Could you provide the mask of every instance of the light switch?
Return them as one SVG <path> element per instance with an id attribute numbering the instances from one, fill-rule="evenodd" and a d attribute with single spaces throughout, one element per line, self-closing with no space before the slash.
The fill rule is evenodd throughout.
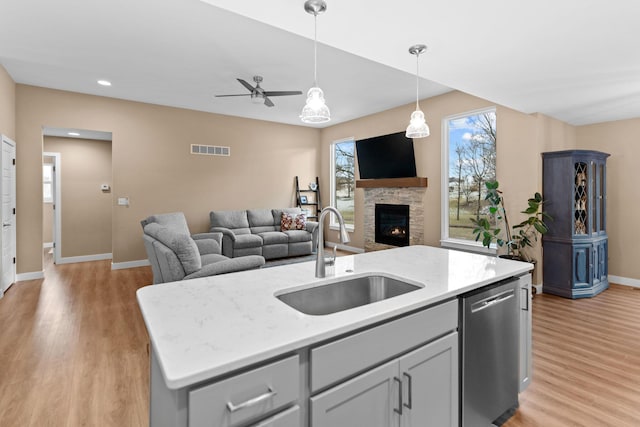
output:
<path id="1" fill-rule="evenodd" d="M 117 204 L 120 206 L 129 206 L 129 198 L 127 197 L 119 197 L 117 201 Z"/>

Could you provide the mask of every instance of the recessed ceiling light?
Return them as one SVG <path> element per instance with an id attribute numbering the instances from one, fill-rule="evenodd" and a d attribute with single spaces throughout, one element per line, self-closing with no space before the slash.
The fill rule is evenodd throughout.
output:
<path id="1" fill-rule="evenodd" d="M 67 132 L 67 135 L 72 136 L 80 136 L 80 133 L 74 132 Z"/>
<path id="2" fill-rule="evenodd" d="M 97 83 L 103 86 L 111 86 L 111 82 L 106 80 L 98 80 Z"/>

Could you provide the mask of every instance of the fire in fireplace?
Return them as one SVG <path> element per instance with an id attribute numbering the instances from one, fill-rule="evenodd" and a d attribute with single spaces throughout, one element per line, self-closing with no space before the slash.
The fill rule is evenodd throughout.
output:
<path id="1" fill-rule="evenodd" d="M 375 204 L 375 242 L 385 244 L 396 246 L 408 246 L 410 241 L 409 238 L 409 205 L 383 204 Z"/>

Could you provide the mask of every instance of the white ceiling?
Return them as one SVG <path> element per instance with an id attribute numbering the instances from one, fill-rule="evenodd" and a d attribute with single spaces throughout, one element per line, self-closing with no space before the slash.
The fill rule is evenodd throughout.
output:
<path id="1" fill-rule="evenodd" d="M 538 112 L 578 125 L 640 116 L 640 28 L 637 24 L 640 3 L 633 0 L 541 0 L 526 3 L 510 0 L 439 0 L 396 0 L 392 2 L 329 0 L 327 12 L 318 17 L 318 78 L 332 113 L 330 125 L 413 102 L 415 95 L 415 57 L 407 52 L 408 47 L 419 42 L 429 45 L 429 51 L 420 58 L 421 99 L 457 89 L 527 113 Z M 300 90 L 304 92 L 313 84 L 313 17 L 304 12 L 302 0 L 241 1 L 230 0 L 150 0 L 1 0 L 0 27 L 0 62 L 18 83 L 271 121 L 301 125 L 298 116 L 304 102 L 304 95 L 272 98 L 275 108 L 251 103 L 248 97 L 214 98 L 216 94 L 243 93 L 244 89 L 235 79 L 239 77 L 251 83 L 253 75 L 262 74 L 264 90 Z M 97 79 L 112 80 L 112 87 L 97 86 Z"/>

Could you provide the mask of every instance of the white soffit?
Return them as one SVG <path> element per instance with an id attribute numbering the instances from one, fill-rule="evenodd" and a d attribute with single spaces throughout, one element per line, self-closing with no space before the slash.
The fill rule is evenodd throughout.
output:
<path id="1" fill-rule="evenodd" d="M 43 127 L 43 136 L 49 136 L 71 138 L 93 140 L 112 141 L 112 133 L 108 132 L 82 129 L 67 128 Z M 70 132 L 73 135 L 69 135 Z"/>

